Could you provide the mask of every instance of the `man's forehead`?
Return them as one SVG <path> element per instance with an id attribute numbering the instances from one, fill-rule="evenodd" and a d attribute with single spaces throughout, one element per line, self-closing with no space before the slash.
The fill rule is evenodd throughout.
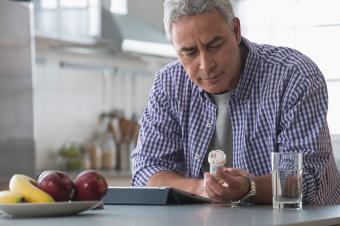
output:
<path id="1" fill-rule="evenodd" d="M 210 39 L 206 40 L 203 40 L 200 42 L 202 46 L 209 47 L 209 46 L 222 40 L 226 38 L 225 37 L 216 35 L 217 36 L 214 36 Z M 194 40 L 190 45 L 189 41 L 187 44 L 177 45 L 179 46 L 181 51 L 190 51 L 196 48 L 197 48 L 197 44 Z"/>
<path id="2" fill-rule="evenodd" d="M 204 26 L 199 28 L 191 26 L 187 27 L 188 26 L 178 26 L 178 24 L 174 24 L 174 26 L 172 32 L 172 42 L 177 48 L 187 47 L 185 48 L 190 48 L 197 45 L 199 43 L 206 45 L 210 43 L 211 42 L 219 40 L 224 38 L 230 34 L 229 27 L 225 24 L 223 24 L 219 26 L 215 25 L 209 26 L 209 24 L 207 24 L 205 28 Z"/>

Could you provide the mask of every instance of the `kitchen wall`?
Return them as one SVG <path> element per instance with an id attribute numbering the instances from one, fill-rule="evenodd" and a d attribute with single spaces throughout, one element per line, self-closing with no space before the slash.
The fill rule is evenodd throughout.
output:
<path id="1" fill-rule="evenodd" d="M 153 81 L 154 73 L 162 66 L 170 61 L 170 59 L 122 51 L 118 41 L 125 32 L 113 27 L 115 23 L 105 28 L 100 26 L 101 10 L 101 5 L 107 9 L 111 8 L 111 1 L 107 0 L 100 1 L 96 0 L 87 1 L 87 7 L 63 7 L 60 1 L 54 1 L 34 0 L 36 17 L 35 25 L 37 30 L 37 55 L 36 74 L 34 80 L 34 122 L 36 146 L 36 165 L 38 171 L 48 168 L 58 168 L 58 160 L 57 151 L 68 140 L 84 143 L 94 132 L 99 114 L 113 110 L 123 110 L 126 117 L 131 119 L 132 115 L 140 116 L 146 104 L 149 91 Z M 149 0 L 145 1 L 129 0 L 127 5 L 128 13 L 162 34 L 163 27 L 162 22 L 162 1 Z M 118 40 L 105 40 L 101 39 L 101 33 L 110 32 L 117 36 Z M 104 41 L 113 42 L 109 44 L 103 44 Z M 133 31 L 129 26 L 127 29 Z"/>
<path id="2" fill-rule="evenodd" d="M 38 41 L 36 72 L 34 80 L 34 113 L 36 148 L 36 164 L 38 170 L 58 167 L 57 150 L 68 140 L 83 142 L 94 132 L 99 114 L 103 112 L 107 112 L 114 109 L 123 110 L 128 119 L 134 114 L 140 116 L 146 104 L 149 90 L 153 82 L 155 72 L 163 65 L 169 61 L 168 59 L 158 59 L 146 56 L 140 57 L 125 55 L 121 53 L 117 54 L 94 52 L 83 54 L 89 49 L 64 49 L 60 47 L 51 50 L 50 44 Z"/>

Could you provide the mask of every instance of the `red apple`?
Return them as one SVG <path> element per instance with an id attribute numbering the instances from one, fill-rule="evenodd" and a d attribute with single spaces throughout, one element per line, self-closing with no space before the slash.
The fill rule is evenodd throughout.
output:
<path id="1" fill-rule="evenodd" d="M 65 172 L 54 170 L 48 170 L 41 173 L 37 181 L 37 186 L 49 194 L 53 197 L 55 201 L 66 201 L 71 200 L 75 190 L 75 187 L 73 182 L 69 175 L 68 176 Z"/>
<path id="2" fill-rule="evenodd" d="M 102 174 L 95 170 L 85 170 L 78 175 L 75 180 L 75 185 L 76 189 L 75 193 L 74 200 L 80 201 L 89 200 L 100 200 L 106 193 L 108 189 L 107 181 L 106 180 Z"/>

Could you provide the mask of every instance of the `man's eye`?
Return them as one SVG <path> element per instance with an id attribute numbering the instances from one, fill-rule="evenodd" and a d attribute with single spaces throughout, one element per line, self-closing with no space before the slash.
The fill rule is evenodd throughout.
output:
<path id="1" fill-rule="evenodd" d="M 214 44 L 207 47 L 210 49 L 215 49 L 219 48 L 222 44 L 220 43 L 216 44 Z"/>
<path id="2" fill-rule="evenodd" d="M 210 43 L 206 46 L 208 50 L 209 49 L 214 50 L 221 48 L 224 44 L 225 42 L 221 40 L 220 40 L 218 41 L 217 41 Z"/>
<path id="3" fill-rule="evenodd" d="M 184 55 L 188 57 L 192 57 L 196 55 L 196 51 L 191 51 L 189 52 L 185 52 Z"/>

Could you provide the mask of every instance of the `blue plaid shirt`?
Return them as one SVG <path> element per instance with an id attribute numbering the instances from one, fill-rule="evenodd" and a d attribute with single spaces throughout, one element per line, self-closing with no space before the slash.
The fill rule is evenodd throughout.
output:
<path id="1" fill-rule="evenodd" d="M 308 58 L 299 52 L 289 48 L 259 45 L 242 38 L 243 43 L 249 51 L 243 72 L 236 88 L 231 92 L 229 113 L 231 118 L 233 134 L 233 167 L 245 170 L 256 176 L 265 175 L 271 173 L 271 152 L 303 152 L 303 202 L 322 205 L 329 204 L 340 204 L 340 178 L 335 163 L 326 119 L 328 104 L 327 89 L 323 75 L 315 64 Z M 185 176 L 195 178 L 203 178 L 201 166 L 215 128 L 216 116 L 216 107 L 205 92 L 199 87 L 192 83 L 180 62 L 176 61 L 162 68 L 156 75 L 154 83 L 150 93 L 148 104 L 142 116 L 138 144 L 132 155 L 133 171 L 132 186 L 144 186 L 153 174 L 160 171 L 173 171 Z"/>

